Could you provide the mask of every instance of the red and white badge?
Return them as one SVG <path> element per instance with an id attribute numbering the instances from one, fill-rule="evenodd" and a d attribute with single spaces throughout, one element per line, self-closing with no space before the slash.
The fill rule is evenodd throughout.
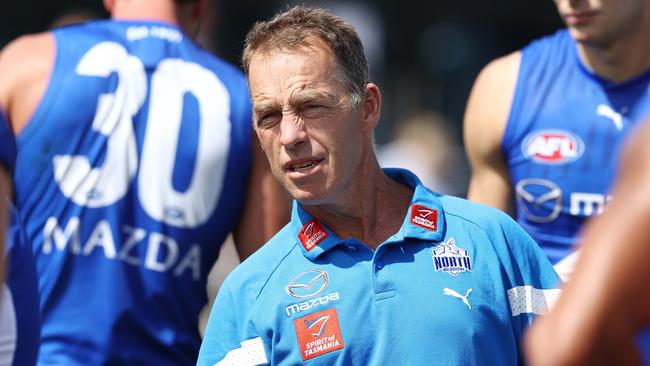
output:
<path id="1" fill-rule="evenodd" d="M 527 158 L 543 164 L 563 164 L 572 162 L 580 158 L 584 150 L 584 144 L 580 137 L 568 131 L 558 130 L 544 130 L 531 133 L 524 140 L 522 144 L 522 153 Z"/>
<path id="2" fill-rule="evenodd" d="M 411 207 L 410 223 L 425 229 L 433 231 L 437 231 L 438 211 L 418 204 L 413 204 Z"/>
<path id="3" fill-rule="evenodd" d="M 294 324 L 300 349 L 301 357 L 305 361 L 330 352 L 344 348 L 344 344 L 341 334 L 337 313 L 335 308 L 331 308 L 294 320 Z"/>
<path id="4" fill-rule="evenodd" d="M 298 237 L 303 247 L 308 251 L 312 250 L 316 246 L 328 237 L 328 233 L 322 225 L 316 220 L 311 220 L 302 227 L 298 235 Z"/>

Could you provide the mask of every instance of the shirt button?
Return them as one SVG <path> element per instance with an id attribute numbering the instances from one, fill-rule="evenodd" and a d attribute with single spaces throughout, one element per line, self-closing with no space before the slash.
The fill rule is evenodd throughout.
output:
<path id="1" fill-rule="evenodd" d="M 347 249 L 352 251 L 356 251 L 356 246 L 352 245 L 347 245 Z"/>
<path id="2" fill-rule="evenodd" d="M 377 262 L 376 262 L 375 266 L 377 270 L 381 270 L 384 266 L 383 262 L 379 261 Z"/>

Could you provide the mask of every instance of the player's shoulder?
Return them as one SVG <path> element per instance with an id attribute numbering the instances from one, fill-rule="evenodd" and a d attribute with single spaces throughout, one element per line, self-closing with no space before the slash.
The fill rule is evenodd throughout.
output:
<path id="1" fill-rule="evenodd" d="M 505 78 L 514 80 L 518 72 L 521 63 L 522 55 L 537 52 L 552 52 L 558 48 L 566 46 L 571 46 L 575 43 L 569 32 L 565 29 L 560 29 L 554 33 L 543 36 L 533 40 L 521 49 L 495 59 L 486 65 L 482 70 L 477 80 L 486 83 L 498 85 L 503 83 Z"/>
<path id="2" fill-rule="evenodd" d="M 517 50 L 506 55 L 496 58 L 485 66 L 480 73 L 477 79 L 478 82 L 482 82 L 483 84 L 498 85 L 502 85 L 505 79 L 514 81 L 518 70 L 521 57 L 521 51 Z"/>
<path id="3" fill-rule="evenodd" d="M 271 278 L 278 269 L 284 266 L 291 265 L 292 260 L 304 258 L 298 246 L 297 238 L 295 237 L 291 223 L 289 223 L 264 245 L 235 268 L 227 277 L 224 281 L 222 288 L 226 291 L 240 292 L 243 288 L 249 296 L 256 298 L 264 289 L 268 285 Z"/>
<path id="4" fill-rule="evenodd" d="M 6 106 L 10 103 L 8 101 L 14 90 L 23 87 L 23 81 L 27 78 L 48 73 L 54 61 L 56 49 L 54 39 L 49 31 L 41 33 L 31 34 L 21 36 L 12 41 L 4 47 L 0 53 L 0 96 L 0 106 Z"/>
<path id="5" fill-rule="evenodd" d="M 575 42 L 570 33 L 566 28 L 562 28 L 550 34 L 544 35 L 531 41 L 530 43 L 523 48 L 524 53 L 529 51 L 527 50 L 547 50 L 552 51 L 557 48 L 568 45 L 574 46 Z"/>
<path id="6" fill-rule="evenodd" d="M 464 117 L 464 135 L 470 156 L 492 156 L 497 150 L 500 145 L 510 111 L 516 84 L 521 56 L 520 50 L 498 58 L 487 64 L 479 74 L 475 82 L 470 95 Z"/>
<path id="7" fill-rule="evenodd" d="M 196 45 L 197 51 L 203 58 L 210 67 L 226 85 L 238 85 L 236 86 L 247 88 L 247 84 L 245 76 L 241 69 L 233 63 L 224 59 L 205 49 L 198 45 Z"/>
<path id="8" fill-rule="evenodd" d="M 51 32 L 44 32 L 40 33 L 30 34 L 20 36 L 9 43 L 4 47 L 0 53 L 0 67 L 13 66 L 17 66 L 33 60 L 41 60 L 43 54 L 52 54 L 55 46 L 54 39 Z"/>

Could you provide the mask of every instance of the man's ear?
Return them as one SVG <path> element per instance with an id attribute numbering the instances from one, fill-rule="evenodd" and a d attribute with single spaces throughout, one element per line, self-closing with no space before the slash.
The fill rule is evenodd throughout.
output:
<path id="1" fill-rule="evenodd" d="M 360 107 L 360 111 L 362 115 L 363 127 L 364 131 L 371 131 L 375 128 L 379 121 L 381 113 L 381 93 L 378 86 L 373 83 L 368 83 L 365 88 L 364 97 Z"/>

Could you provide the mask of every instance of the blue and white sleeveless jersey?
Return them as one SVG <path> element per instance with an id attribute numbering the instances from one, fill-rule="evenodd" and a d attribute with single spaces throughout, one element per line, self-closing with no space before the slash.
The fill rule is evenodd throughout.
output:
<path id="1" fill-rule="evenodd" d="M 14 312 L 14 321 L 16 332 L 16 339 L 12 365 L 23 366 L 35 365 L 39 348 L 40 327 L 39 300 L 37 277 L 35 260 L 31 246 L 25 235 L 19 215 L 12 206 L 11 223 L 7 234 L 8 268 L 7 284 L 10 292 L 10 299 Z"/>
<path id="2" fill-rule="evenodd" d="M 0 110 L 0 165 L 4 166 L 8 173 L 12 172 L 14 167 L 16 156 L 16 145 L 14 136 L 10 128 L 9 122 L 4 114 L 2 110 Z"/>
<path id="3" fill-rule="evenodd" d="M 196 45 L 175 26 L 156 22 L 99 21 L 55 30 L 56 59 L 48 88 L 32 119 L 17 138 L 18 151 L 15 175 L 16 200 L 37 258 L 43 325 L 39 364 L 84 365 L 115 364 L 194 365 L 201 341 L 198 330 L 198 314 L 207 301 L 205 287 L 208 271 L 217 258 L 220 245 L 239 219 L 251 164 L 251 110 L 245 78 L 237 68 L 218 59 Z"/>
<path id="4" fill-rule="evenodd" d="M 291 222 L 269 242 L 232 272 L 221 287 L 211 314 L 197 365 L 298 365 L 513 365 L 521 361 L 520 343 L 522 335 L 535 314 L 543 313 L 559 294 L 557 277 L 550 263 L 532 239 L 507 215 L 497 210 L 452 197 L 433 193 L 422 185 L 416 176 L 406 170 L 386 169 L 388 175 L 414 189 L 414 195 L 401 228 L 374 251 L 353 238 L 339 238 L 324 225 L 312 217 L 295 201 Z"/>
<path id="5" fill-rule="evenodd" d="M 517 221 L 540 245 L 553 264 L 569 254 L 581 227 L 589 216 L 601 213 L 611 197 L 609 193 L 622 143 L 634 126 L 650 112 L 650 70 L 628 81 L 615 83 L 603 79 L 585 67 L 579 58 L 575 42 L 565 29 L 553 35 L 537 40 L 522 50 L 521 64 L 515 93 L 501 149 L 506 158 L 516 196 Z"/>

